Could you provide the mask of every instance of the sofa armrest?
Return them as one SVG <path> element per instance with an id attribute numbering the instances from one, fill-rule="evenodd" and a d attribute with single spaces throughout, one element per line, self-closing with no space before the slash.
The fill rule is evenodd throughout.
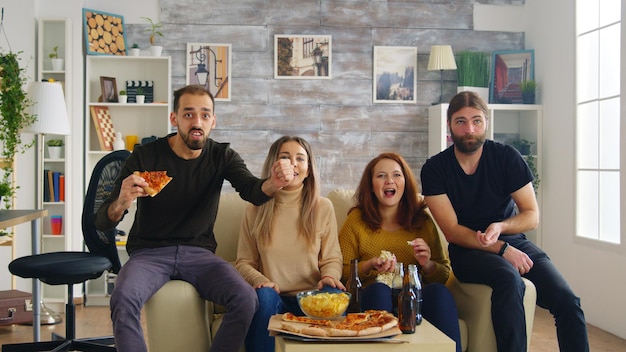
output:
<path id="1" fill-rule="evenodd" d="M 212 339 L 211 334 L 208 310 L 212 310 L 212 303 L 201 298 L 195 288 L 187 282 L 178 280 L 172 280 L 167 283 L 154 295 L 150 299 L 145 306 L 149 351 L 154 352 L 187 351 L 192 352 L 204 352 L 210 349 Z"/>
<path id="2" fill-rule="evenodd" d="M 491 316 L 491 297 L 492 289 L 488 286 L 479 284 L 467 283 L 462 283 L 452 276 L 447 285 L 455 300 L 457 307 L 459 318 L 465 321 L 467 325 L 469 337 L 468 344 L 468 351 L 495 352 L 497 351 L 496 343 Z M 526 288 L 524 299 L 524 304 L 528 345 L 530 347 L 530 342 L 534 320 L 534 315 L 536 303 L 536 289 L 533 283 L 527 279 L 523 278 Z"/>

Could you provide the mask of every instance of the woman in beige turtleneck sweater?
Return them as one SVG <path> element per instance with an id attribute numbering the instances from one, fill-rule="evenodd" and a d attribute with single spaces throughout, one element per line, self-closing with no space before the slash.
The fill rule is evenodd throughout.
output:
<path id="1" fill-rule="evenodd" d="M 238 248 L 236 267 L 246 281 L 256 289 L 259 305 L 250 326 L 245 342 L 246 352 L 274 351 L 274 337 L 269 336 L 267 328 L 270 317 L 276 313 L 292 312 L 298 315 L 303 315 L 295 299 L 296 293 L 307 290 L 320 289 L 332 291 L 345 290 L 341 282 L 342 256 L 338 240 L 336 223 L 333 206 L 329 200 L 321 197 L 315 158 L 309 144 L 303 138 L 284 136 L 273 143 L 264 164 L 262 177 L 269 177 L 271 165 L 280 158 L 289 159 L 294 167 L 294 178 L 292 182 L 274 195 L 273 199 L 260 206 L 248 205 L 242 220 Z"/>

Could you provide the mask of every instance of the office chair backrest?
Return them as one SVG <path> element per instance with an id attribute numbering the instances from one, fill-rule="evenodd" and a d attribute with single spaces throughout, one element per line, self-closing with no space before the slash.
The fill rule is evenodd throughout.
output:
<path id="1" fill-rule="evenodd" d="M 126 150 L 118 150 L 108 154 L 98 161 L 92 173 L 84 201 L 82 220 L 82 229 L 84 240 L 90 252 L 96 254 L 106 256 L 111 261 L 112 265 L 111 271 L 117 274 L 121 267 L 121 263 L 118 254 L 115 239 L 117 231 L 115 228 L 108 231 L 100 231 L 95 228 L 95 215 L 99 208 L 108 197 L 114 188 L 118 176 L 126 160 L 131 153 Z"/>

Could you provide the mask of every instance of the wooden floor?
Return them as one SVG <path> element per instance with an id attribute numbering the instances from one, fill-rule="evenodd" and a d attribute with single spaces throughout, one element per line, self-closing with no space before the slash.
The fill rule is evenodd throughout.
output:
<path id="1" fill-rule="evenodd" d="M 77 307 L 76 315 L 77 319 L 77 326 L 76 331 L 77 337 L 90 337 L 111 335 L 112 331 L 108 307 L 82 307 Z M 530 352 L 551 352 L 558 351 L 553 317 L 545 310 L 537 307 L 536 311 L 530 348 Z M 590 343 L 590 350 L 594 352 L 607 352 L 626 351 L 626 340 L 620 338 L 588 324 L 588 331 Z M 8 326 L 0 326 L 0 344 L 32 341 L 32 327 L 27 325 L 10 325 Z M 55 325 L 45 325 L 41 327 L 41 334 L 42 340 L 49 340 L 52 332 L 65 336 L 65 326 L 63 322 Z M 142 317 L 142 322 L 145 330 L 145 317 Z"/>

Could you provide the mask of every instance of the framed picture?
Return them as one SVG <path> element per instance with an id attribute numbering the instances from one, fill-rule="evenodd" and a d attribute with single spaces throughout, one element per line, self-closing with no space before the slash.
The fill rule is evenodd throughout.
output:
<path id="1" fill-rule="evenodd" d="M 417 86 L 415 74 L 417 63 L 417 47 L 410 47 L 374 46 L 373 81 L 373 103 L 416 103 L 416 88 Z"/>
<path id="2" fill-rule="evenodd" d="M 100 76 L 101 94 L 101 102 L 118 102 L 118 94 L 116 82 L 116 78 Z"/>
<path id="3" fill-rule="evenodd" d="M 274 40 L 274 75 L 275 79 L 332 79 L 332 38 L 328 35 L 275 35 Z"/>
<path id="4" fill-rule="evenodd" d="M 231 68 L 232 48 L 231 44 L 191 43 L 187 43 L 186 60 L 186 81 L 187 85 L 195 84 L 204 86 L 213 94 L 216 101 L 231 101 Z"/>
<path id="5" fill-rule="evenodd" d="M 490 103 L 507 104 L 523 104 L 522 93 L 520 87 L 521 82 L 529 80 L 534 80 L 534 50 L 517 50 L 515 51 L 497 51 L 493 52 L 492 63 L 492 80 L 490 88 Z"/>
<path id="6" fill-rule="evenodd" d="M 83 8 L 83 23 L 85 34 L 86 45 L 85 46 L 87 55 L 111 55 L 126 56 L 126 46 L 124 22 L 123 16 L 108 13 L 100 11 Z"/>

